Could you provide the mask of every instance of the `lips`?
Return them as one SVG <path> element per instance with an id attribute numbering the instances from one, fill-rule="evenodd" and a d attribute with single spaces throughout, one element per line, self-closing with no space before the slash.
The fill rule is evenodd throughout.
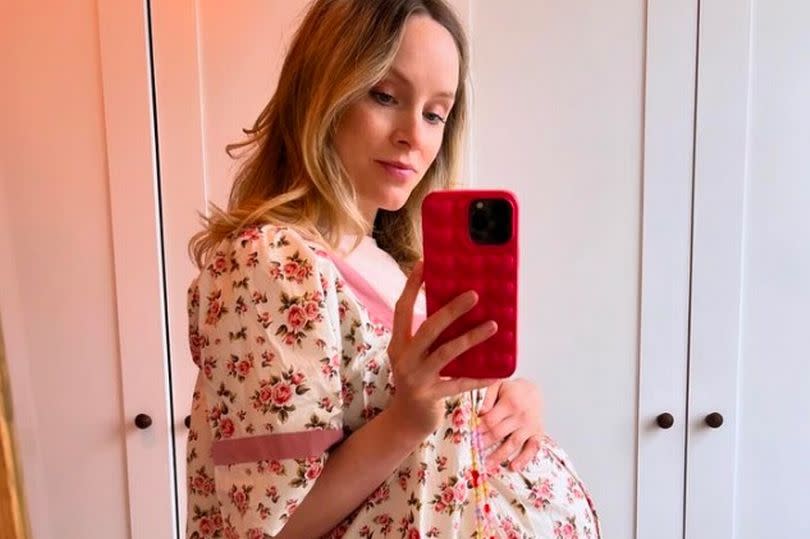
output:
<path id="1" fill-rule="evenodd" d="M 378 160 L 379 163 L 387 166 L 405 171 L 415 171 L 415 169 L 411 166 L 406 163 L 397 161 L 386 161 Z"/>
<path id="2" fill-rule="evenodd" d="M 390 179 L 399 182 L 405 182 L 410 181 L 416 171 L 408 165 L 401 162 L 393 162 L 381 161 L 377 161 Z"/>

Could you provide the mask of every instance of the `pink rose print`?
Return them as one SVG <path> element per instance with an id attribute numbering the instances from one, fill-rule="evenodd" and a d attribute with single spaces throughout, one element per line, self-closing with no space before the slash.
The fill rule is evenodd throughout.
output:
<path id="1" fill-rule="evenodd" d="M 244 516 L 248 509 L 250 501 L 250 492 L 252 491 L 253 487 L 249 485 L 242 485 L 240 489 L 234 484 L 229 491 L 229 499 L 239 513 Z"/>
<path id="2" fill-rule="evenodd" d="M 205 467 L 203 466 L 196 470 L 195 474 L 190 480 L 189 490 L 196 494 L 205 496 L 214 494 L 215 490 L 215 485 L 214 481 L 205 471 Z"/>
<path id="3" fill-rule="evenodd" d="M 578 535 L 575 527 L 573 523 L 569 521 L 564 523 L 562 522 L 555 522 L 554 531 L 555 535 L 555 539 L 578 539 Z"/>
<path id="4" fill-rule="evenodd" d="M 438 513 L 445 512 L 450 515 L 459 510 L 467 503 L 467 490 L 465 481 L 459 481 L 458 477 L 453 476 L 439 485 L 440 493 L 435 495 L 433 501 L 431 502 L 434 506 L 434 511 Z"/>
<path id="5" fill-rule="evenodd" d="M 273 396 L 273 388 L 268 386 L 262 388 L 259 392 L 258 400 L 262 403 L 268 403 L 272 400 Z"/>
<path id="6" fill-rule="evenodd" d="M 283 265 L 283 271 L 285 278 L 289 279 L 297 277 L 298 272 L 299 268 L 298 264 L 294 262 L 288 262 Z"/>
<path id="7" fill-rule="evenodd" d="M 309 320 L 317 320 L 320 308 L 318 303 L 314 301 L 310 301 L 305 305 L 304 309 L 306 316 Z"/>
<path id="8" fill-rule="evenodd" d="M 261 239 L 261 235 L 258 227 L 251 227 L 244 230 L 239 237 L 242 247 L 244 247 L 250 242 Z"/>
<path id="9" fill-rule="evenodd" d="M 401 490 L 405 491 L 407 488 L 409 480 L 411 476 L 411 468 L 407 468 L 403 470 L 401 469 L 398 473 L 398 482 Z"/>
<path id="10" fill-rule="evenodd" d="M 199 334 L 196 328 L 195 328 L 189 332 L 189 342 L 191 354 L 194 362 L 199 366 L 202 349 L 209 344 L 207 337 Z"/>
<path id="11" fill-rule="evenodd" d="M 215 326 L 222 316 L 228 312 L 220 298 L 222 294 L 221 290 L 216 290 L 207 296 L 208 306 L 205 324 Z"/>
<path id="12" fill-rule="evenodd" d="M 278 406 L 282 406 L 286 404 L 290 400 L 292 395 L 292 391 L 289 385 L 284 383 L 280 383 L 273 387 L 273 402 Z"/>
<path id="13" fill-rule="evenodd" d="M 282 423 L 286 421 L 291 413 L 296 410 L 294 396 L 306 394 L 310 389 L 304 382 L 304 376 L 290 368 L 279 376 L 273 376 L 268 380 L 262 380 L 259 387 L 250 398 L 255 409 L 265 414 L 270 413 L 277 414 L 279 419 Z M 293 380 L 301 382 L 296 384 Z"/>
<path id="14" fill-rule="evenodd" d="M 453 490 L 453 499 L 457 502 L 461 502 L 465 500 L 467 491 L 465 484 L 462 481 L 455 486 Z"/>
<path id="15" fill-rule="evenodd" d="M 228 263 L 223 252 L 217 252 L 214 261 L 208 266 L 208 270 L 210 274 L 214 277 L 218 277 L 228 269 Z"/>
<path id="16" fill-rule="evenodd" d="M 287 320 L 292 331 L 298 332 L 306 323 L 308 319 L 306 311 L 298 305 L 292 305 L 288 311 L 287 316 Z"/>
<path id="17" fill-rule="evenodd" d="M 205 376 L 208 380 L 212 380 L 213 376 L 213 372 L 216 367 L 216 360 L 212 357 L 206 357 L 203 363 L 203 372 Z"/>
<path id="18" fill-rule="evenodd" d="M 204 536 L 209 536 L 213 535 L 213 534 L 216 529 L 213 520 L 207 517 L 203 517 L 199 523 L 199 529 L 200 533 Z"/>
<path id="19" fill-rule="evenodd" d="M 449 440 L 456 445 L 462 443 L 466 436 L 467 430 L 465 427 L 467 421 L 467 417 L 462 407 L 462 399 L 449 399 L 445 401 L 445 417 L 449 418 L 452 426 L 447 428 L 444 433 L 444 439 Z"/>
<path id="20" fill-rule="evenodd" d="M 365 507 L 369 508 L 373 507 L 382 503 L 390 498 L 390 488 L 387 483 L 383 483 L 372 493 L 366 501 Z"/>
<path id="21" fill-rule="evenodd" d="M 527 484 L 531 489 L 529 493 L 529 500 L 535 508 L 545 508 L 550 504 L 554 497 L 554 493 L 552 485 L 549 478 L 542 478 L 540 481 L 532 485 Z"/>
<path id="22" fill-rule="evenodd" d="M 235 431 L 234 425 L 231 419 L 225 418 L 219 424 L 220 428 L 220 432 L 223 438 L 228 438 L 232 437 Z"/>
<path id="23" fill-rule="evenodd" d="M 306 474 L 307 479 L 311 480 L 315 480 L 321 474 L 322 470 L 322 466 L 319 460 L 314 461 L 310 462 Z"/>
<path id="24" fill-rule="evenodd" d="M 290 483 L 291 486 L 302 488 L 306 488 L 309 484 L 309 482 L 314 480 L 322 473 L 323 465 L 321 457 L 308 457 L 305 459 L 295 459 L 298 465 L 297 476 Z"/>
<path id="25" fill-rule="evenodd" d="M 285 323 L 281 324 L 276 331 L 276 335 L 280 336 L 285 344 L 301 343 L 315 328 L 315 323 L 323 320 L 322 310 L 325 306 L 320 293 L 310 291 L 301 296 L 290 296 L 285 293 L 281 294 L 281 306 L 279 310 L 284 315 Z M 312 302 L 313 306 L 309 306 Z"/>

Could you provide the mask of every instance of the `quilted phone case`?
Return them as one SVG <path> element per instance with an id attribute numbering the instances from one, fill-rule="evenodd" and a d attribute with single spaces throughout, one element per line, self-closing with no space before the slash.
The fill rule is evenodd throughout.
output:
<path id="1" fill-rule="evenodd" d="M 495 320 L 499 327 L 495 335 L 465 352 L 444 367 L 440 374 L 444 376 L 480 378 L 508 377 L 515 371 L 517 344 L 518 227 L 518 206 L 516 197 L 508 191 L 496 190 L 451 190 L 431 192 L 424 200 L 422 206 L 422 223 L 427 311 L 428 317 L 459 295 L 471 289 L 477 292 L 479 300 L 475 307 L 451 324 L 433 344 L 432 350 L 488 320 Z"/>

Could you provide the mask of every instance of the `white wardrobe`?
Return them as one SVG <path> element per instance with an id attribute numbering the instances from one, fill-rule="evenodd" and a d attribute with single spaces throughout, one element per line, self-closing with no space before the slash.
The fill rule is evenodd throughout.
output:
<path id="1" fill-rule="evenodd" d="M 810 536 L 810 431 L 803 425 L 810 408 L 810 76 L 810 4 L 800 0 L 615 0 L 611 1 L 455 0 L 472 42 L 473 119 L 464 169 L 469 186 L 511 188 L 521 200 L 522 253 L 519 373 L 539 383 L 545 396 L 547 429 L 572 456 L 600 511 L 606 539 L 755 539 Z M 195 273 L 185 248 L 208 201 L 224 205 L 235 165 L 223 151 L 253 120 L 272 93 L 285 49 L 306 4 L 303 0 L 201 1 L 98 0 L 97 9 L 115 278 L 116 321 L 121 383 L 130 538 L 169 539 L 183 535 L 186 425 L 195 373 L 186 342 L 185 290 Z M 58 537 L 87 537 L 67 530 Z"/>

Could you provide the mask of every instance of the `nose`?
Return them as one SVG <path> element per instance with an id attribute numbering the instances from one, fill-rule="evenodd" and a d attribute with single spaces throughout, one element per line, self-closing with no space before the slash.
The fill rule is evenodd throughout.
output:
<path id="1" fill-rule="evenodd" d="M 423 124 L 421 112 L 404 111 L 397 117 L 397 123 L 392 135 L 393 141 L 395 145 L 410 148 L 418 147 L 422 144 L 424 124 Z"/>

